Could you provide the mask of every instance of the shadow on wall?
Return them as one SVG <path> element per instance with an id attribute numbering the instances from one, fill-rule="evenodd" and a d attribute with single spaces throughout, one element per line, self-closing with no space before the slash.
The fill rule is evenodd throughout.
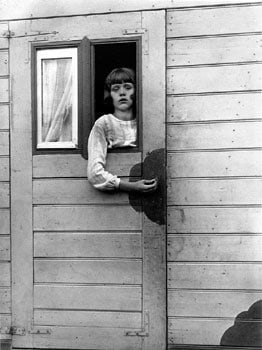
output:
<path id="1" fill-rule="evenodd" d="M 129 193 L 129 203 L 135 210 L 140 212 L 143 211 L 148 218 L 152 221 L 160 225 L 165 224 L 165 162 L 165 149 L 157 149 L 147 154 L 145 158 L 143 163 L 134 165 L 130 171 L 129 177 L 132 182 L 136 173 L 137 175 L 137 169 L 142 168 L 143 174 L 143 179 L 147 179 L 158 178 L 158 189 L 153 193 L 140 195 L 142 194 Z M 142 206 L 138 205 L 138 199 L 142 199 Z"/>
<path id="2" fill-rule="evenodd" d="M 220 345 L 235 346 L 245 346 L 262 347 L 262 299 L 253 304 L 248 310 L 240 313 L 236 318 L 233 326 L 228 329 L 223 335 L 221 339 Z"/>

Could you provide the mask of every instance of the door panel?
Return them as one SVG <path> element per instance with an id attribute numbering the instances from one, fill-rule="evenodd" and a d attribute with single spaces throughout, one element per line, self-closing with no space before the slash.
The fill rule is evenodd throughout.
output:
<path id="1" fill-rule="evenodd" d="M 165 212 L 163 208 L 165 200 L 164 148 L 165 144 L 165 11 L 143 12 L 69 18 L 44 19 L 11 23 L 11 29 L 15 36 L 10 41 L 10 68 L 12 80 L 11 178 L 12 250 L 12 300 L 13 326 L 26 328 L 26 335 L 13 335 L 13 346 L 18 348 L 111 349 L 117 350 L 165 349 L 166 339 L 166 315 Z M 123 193 L 108 194 L 93 190 L 86 178 L 87 161 L 77 154 L 50 154 L 32 155 L 32 122 L 35 117 L 31 112 L 31 78 L 32 63 L 30 59 L 31 42 L 43 41 L 79 40 L 86 36 L 91 40 L 142 36 L 141 71 L 143 97 L 140 102 L 142 113 L 142 152 L 108 154 L 107 169 L 124 177 L 156 176 L 162 166 L 158 193 L 153 197 L 134 196 Z"/>

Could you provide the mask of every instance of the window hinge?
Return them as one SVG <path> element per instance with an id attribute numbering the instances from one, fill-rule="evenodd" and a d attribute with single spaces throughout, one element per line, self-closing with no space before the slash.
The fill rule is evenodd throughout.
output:
<path id="1" fill-rule="evenodd" d="M 16 335 L 25 336 L 26 334 L 26 330 L 25 328 L 10 326 L 12 327 L 4 327 L 0 328 L 0 334 Z M 41 329 L 33 328 L 28 331 L 29 334 L 51 334 L 51 329 Z"/>
<path id="2" fill-rule="evenodd" d="M 122 32 L 123 35 L 128 35 L 143 34 L 147 32 L 147 30 L 143 28 L 137 28 L 135 29 L 124 29 Z"/>
<path id="3" fill-rule="evenodd" d="M 144 313 L 144 325 L 142 329 L 143 330 L 135 330 L 125 331 L 125 336 L 133 336 L 144 337 L 148 337 L 149 335 L 149 313 L 150 312 L 146 311 Z"/>
<path id="4" fill-rule="evenodd" d="M 9 30 L 3 32 L 3 37 L 8 38 L 10 38 L 14 36 L 15 34 L 15 33 Z"/>
<path id="5" fill-rule="evenodd" d="M 0 328 L 0 334 L 1 334 L 18 335 L 23 336 L 27 333 L 26 332 L 25 328 L 16 327 L 10 326 L 12 327 L 4 327 Z"/>

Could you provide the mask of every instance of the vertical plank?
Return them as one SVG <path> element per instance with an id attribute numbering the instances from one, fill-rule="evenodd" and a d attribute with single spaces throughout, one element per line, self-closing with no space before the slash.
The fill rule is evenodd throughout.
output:
<path id="1" fill-rule="evenodd" d="M 159 183 L 159 189 L 157 201 L 162 202 L 165 207 L 165 180 L 164 167 L 165 137 L 165 45 L 165 11 L 158 11 L 154 12 L 142 12 L 142 27 L 148 30 L 148 36 L 143 38 L 143 83 L 143 159 L 145 159 L 148 153 L 153 151 L 160 152 L 162 158 L 158 160 L 163 164 L 161 180 L 164 183 Z M 143 228 L 144 246 L 143 301 L 144 309 L 149 311 L 150 323 L 150 328 L 149 337 L 145 337 L 145 349 L 157 350 L 166 348 L 166 269 L 165 257 L 166 241 L 165 235 L 166 227 L 164 223 L 158 224 L 144 214 Z M 148 166 L 144 160 L 144 175 L 156 176 L 155 173 L 159 174 L 159 163 L 156 161 L 155 168 Z M 147 203 L 148 207 L 153 204 Z M 160 212 L 165 210 L 160 208 Z"/>
<path id="2" fill-rule="evenodd" d="M 12 108 L 11 151 L 12 156 L 11 161 L 11 181 L 12 185 L 11 194 L 11 213 L 12 219 L 11 223 L 12 241 L 12 319 L 14 325 L 22 325 L 26 328 L 30 328 L 33 317 L 32 299 L 33 291 L 32 239 L 32 150 L 31 127 L 32 123 L 31 118 L 31 67 L 28 63 L 28 38 L 13 38 L 10 42 L 10 65 L 13 77 L 12 90 Z M 16 347 L 19 343 L 19 336 L 13 336 L 13 346 Z M 31 335 L 27 333 L 25 337 L 29 347 Z"/>

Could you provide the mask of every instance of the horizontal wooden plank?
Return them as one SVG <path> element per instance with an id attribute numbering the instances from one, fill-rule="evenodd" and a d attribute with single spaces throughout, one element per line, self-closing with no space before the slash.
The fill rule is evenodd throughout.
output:
<path id="1" fill-rule="evenodd" d="M 33 178 L 46 177 L 87 177 L 87 161 L 79 155 L 57 155 L 35 155 L 33 158 Z M 129 152 L 127 153 L 109 153 L 107 160 L 107 165 L 106 169 L 110 172 L 118 175 L 119 176 L 129 176 L 130 171 L 133 166 L 141 162 L 141 153 L 139 152 L 133 153 Z M 141 176 L 141 167 L 136 167 L 136 173 L 133 174 L 133 176 Z"/>
<path id="2" fill-rule="evenodd" d="M 243 65 L 221 66 L 188 68 L 169 68 L 167 71 L 167 94 L 182 94 L 207 93 L 234 91 L 260 90 L 262 85 L 261 64 L 247 64 Z M 219 108 L 218 104 L 215 105 Z"/>
<path id="3" fill-rule="evenodd" d="M 100 283 L 133 284 L 142 284 L 142 262 L 138 260 L 100 260 L 96 259 L 92 260 L 47 260 L 49 259 L 39 260 L 35 259 L 34 264 L 34 281 L 40 283 L 44 282 L 51 283 Z"/>
<path id="4" fill-rule="evenodd" d="M 34 339 L 34 348 L 49 348 L 72 349 L 88 349 L 92 350 L 95 349 L 106 350 L 110 349 L 119 350 L 142 350 L 142 337 L 127 337 L 124 331 L 120 328 L 82 327 L 58 327 L 50 327 L 52 333 L 47 336 L 39 333 Z M 40 330 L 43 327 L 39 327 Z"/>
<path id="5" fill-rule="evenodd" d="M 0 129 L 9 129 L 9 105 L 0 105 Z"/>
<path id="6" fill-rule="evenodd" d="M 250 205 L 258 205 L 262 204 L 262 178 L 251 178 L 247 179 L 174 179 L 169 181 L 167 192 L 167 201 L 168 205 L 241 205 L 245 204 Z"/>
<path id="7" fill-rule="evenodd" d="M 0 260 L 10 260 L 10 237 L 8 236 L 0 236 Z"/>
<path id="8" fill-rule="evenodd" d="M 104 192 L 96 190 L 88 181 L 87 179 L 44 179 L 40 180 L 33 180 L 33 203 L 36 204 L 98 204 L 128 204 L 129 200 L 128 193 L 122 192 L 115 193 L 111 192 Z"/>
<path id="9" fill-rule="evenodd" d="M 10 288 L 0 288 L 0 307 L 1 313 L 6 314 L 11 312 L 11 292 Z M 1 320 L 1 315 L 0 318 Z"/>
<path id="10" fill-rule="evenodd" d="M 204 289 L 262 289 L 262 264 L 256 263 L 249 264 L 239 263 L 197 263 L 179 263 L 170 262 L 168 265 L 168 288 L 181 288 Z"/>
<path id="11" fill-rule="evenodd" d="M 198 38 L 183 40 L 172 39 L 167 41 L 167 66 L 191 65 L 206 64 L 215 64 L 241 62 L 262 61 L 262 48 L 261 44 L 262 40 L 262 35 L 249 35 L 247 36 L 214 37 L 210 38 Z"/>
<path id="12" fill-rule="evenodd" d="M 234 323 L 234 319 L 202 319 L 180 318 L 169 318 L 168 325 L 168 342 L 171 344 L 191 344 L 214 345 L 219 345 L 221 338 L 226 330 L 231 327 Z"/>
<path id="13" fill-rule="evenodd" d="M 8 0 L 2 0 L 5 4 L 1 17 L 6 20 L 22 18 L 27 18 L 31 19 L 41 17 L 49 17 L 73 15 L 84 13 L 96 14 L 110 12 L 136 11 L 149 10 L 155 10 L 165 8 L 180 8 L 200 6 L 207 6 L 206 0 L 178 0 L 174 3 L 167 0 L 149 0 L 141 2 L 132 1 L 125 0 L 125 2 L 119 1 L 108 2 L 108 0 L 101 0 L 97 3 L 89 2 L 79 2 L 77 9 L 70 1 L 65 3 L 64 6 L 58 7 L 51 1 L 44 0 L 38 2 L 37 6 L 29 8 L 20 4 L 20 2 L 16 2 L 16 6 L 12 6 Z M 208 6 L 213 6 L 211 5 L 237 4 L 237 5 L 242 3 L 246 4 L 247 0 L 208 0 Z M 260 3 L 260 0 L 252 0 L 252 3 Z"/>
<path id="14" fill-rule="evenodd" d="M 262 261 L 262 235 L 245 235 L 243 234 L 239 235 L 235 234 L 230 235 L 226 234 L 220 235 L 190 235 L 184 234 L 182 235 L 168 235 L 168 260 L 171 261 L 223 261 Z"/>
<path id="15" fill-rule="evenodd" d="M 9 102 L 9 79 L 7 78 L 0 78 L 0 102 Z"/>
<path id="16" fill-rule="evenodd" d="M 4 182 L 0 182 L 0 208 L 5 208 L 9 207 L 9 183 Z"/>
<path id="17" fill-rule="evenodd" d="M 9 132 L 2 131 L 2 133 L 0 130 L 0 155 L 7 156 L 9 155 Z"/>
<path id="18" fill-rule="evenodd" d="M 246 122 L 240 123 L 223 123 L 205 124 L 183 125 L 169 125 L 167 131 L 167 145 L 169 150 L 203 149 L 239 148 L 243 148 L 262 147 L 261 133 L 262 127 L 262 122 Z"/>
<path id="19" fill-rule="evenodd" d="M 0 230 L 0 235 L 6 235 L 10 234 L 10 209 L 0 209 L 0 223 L 1 221 Z"/>
<path id="20" fill-rule="evenodd" d="M 112 13 L 105 13 L 98 17 L 94 15 L 86 15 L 79 16 L 80 13 L 78 8 L 76 17 L 68 18 L 61 17 L 61 9 L 58 16 L 55 20 L 53 18 L 47 19 L 40 19 L 32 20 L 31 14 L 30 26 L 28 21 L 24 20 L 10 23 L 10 30 L 15 32 L 16 36 L 22 35 L 34 36 L 38 33 L 47 33 L 44 37 L 49 37 L 52 41 L 79 39 L 81 40 L 88 33 L 88 39 L 118 38 L 123 36 L 123 30 L 130 28 L 141 28 L 141 12 L 123 13 L 121 15 Z M 54 13 L 52 13 L 50 17 L 54 17 Z M 82 14 L 86 14 L 89 12 L 82 12 Z M 104 26 L 101 26 L 101 22 L 103 22 Z M 52 6 L 51 2 L 48 3 Z"/>
<path id="21" fill-rule="evenodd" d="M 233 94 L 206 95 L 192 96 L 167 96 L 167 122 L 181 122 L 219 120 L 226 120 L 249 119 L 261 118 L 261 112 L 262 98 L 260 93 L 239 93 Z M 215 107 L 219 105 L 219 109 Z"/>
<path id="22" fill-rule="evenodd" d="M 7 157 L 0 157 L 0 181 L 9 181 L 9 158 Z"/>
<path id="23" fill-rule="evenodd" d="M 236 151 L 205 152 L 177 153 L 169 153 L 167 156 L 167 170 L 169 178 L 184 177 L 201 177 L 238 176 L 242 177 L 247 176 L 262 176 L 262 151 L 258 150 L 249 150 L 241 151 Z"/>
<path id="24" fill-rule="evenodd" d="M 8 29 L 8 22 L 4 22 L 0 23 L 0 49 L 4 49 L 9 47 L 8 39 L 4 37 L 5 34 Z"/>
<path id="25" fill-rule="evenodd" d="M 101 328 L 105 327 L 116 328 L 141 328 L 141 313 L 137 312 L 121 312 L 85 311 L 55 310 L 38 310 L 34 310 L 34 325 L 59 326 L 91 327 L 96 327 Z"/>
<path id="26" fill-rule="evenodd" d="M 141 287 L 127 286 L 82 286 L 58 285 L 54 286 L 50 285 L 34 285 L 34 307 L 38 308 L 78 310 L 100 310 L 123 311 L 141 311 Z"/>
<path id="27" fill-rule="evenodd" d="M 126 233 L 122 232 L 116 233 L 108 232 L 104 233 L 84 232 L 79 233 L 75 232 L 46 232 L 42 233 L 35 233 L 34 238 L 34 256 L 37 257 L 111 257 L 142 258 L 141 242 L 141 233 L 138 232 L 134 233 Z"/>
<path id="28" fill-rule="evenodd" d="M 235 208 L 227 207 L 229 208 L 203 207 L 182 207 L 178 208 L 172 207 L 168 207 L 167 229 L 169 233 L 244 233 L 262 233 L 262 208 Z"/>
<path id="29" fill-rule="evenodd" d="M 261 299 L 262 295 L 262 292 L 228 291 L 203 291 L 181 290 L 169 290 L 168 295 L 168 316 L 185 317 L 228 317 L 235 318 L 240 313 L 248 310 L 252 304 Z"/>
<path id="30" fill-rule="evenodd" d="M 186 36 L 209 35 L 234 33 L 255 32 L 262 31 L 261 17 L 262 13 L 261 6 L 245 6 L 241 7 L 233 7 L 225 8 L 221 7 L 213 8 L 208 8 L 204 10 L 200 8 L 198 9 L 176 11 L 176 10 L 167 12 L 167 37 L 182 37 Z"/>
<path id="31" fill-rule="evenodd" d="M 10 262 L 0 262 L 0 287 L 9 287 L 10 285 Z"/>
<path id="32" fill-rule="evenodd" d="M 34 229 L 38 231 L 54 231 L 56 230 L 61 231 L 65 230 L 69 231 L 102 230 L 140 230 L 142 225 L 141 221 L 142 215 L 129 206 L 106 206 L 99 205 L 95 206 L 65 206 L 61 207 L 57 206 L 40 206 L 34 208 Z"/>
<path id="33" fill-rule="evenodd" d="M 9 70 L 8 67 L 9 69 L 8 63 L 9 65 L 9 60 L 8 51 L 0 51 L 0 75 L 7 75 L 9 74 Z"/>

